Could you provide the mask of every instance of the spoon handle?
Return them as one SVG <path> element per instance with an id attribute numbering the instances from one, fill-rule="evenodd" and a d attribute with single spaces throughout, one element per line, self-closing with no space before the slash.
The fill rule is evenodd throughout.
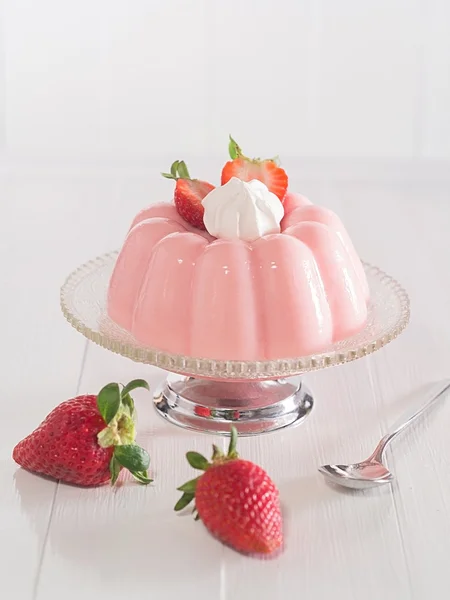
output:
<path id="1" fill-rule="evenodd" d="M 438 401 L 441 397 L 450 387 L 450 380 L 444 380 L 446 381 L 440 382 L 438 391 L 433 393 L 433 394 L 428 400 L 412 413 L 409 412 L 405 415 L 393 425 L 390 428 L 388 432 L 380 441 L 369 460 L 380 462 L 382 461 L 384 451 L 389 443 L 400 433 L 404 430 L 414 421 Z"/>

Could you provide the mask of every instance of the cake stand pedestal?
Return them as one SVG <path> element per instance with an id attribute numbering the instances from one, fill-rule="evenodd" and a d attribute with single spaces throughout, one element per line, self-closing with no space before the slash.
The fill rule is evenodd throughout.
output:
<path id="1" fill-rule="evenodd" d="M 235 425 L 240 435 L 252 435 L 271 431 L 299 423 L 308 415 L 314 405 L 311 393 L 299 377 L 277 380 L 253 381 L 211 380 L 180 376 L 170 374 L 165 383 L 154 395 L 155 408 L 159 414 L 170 422 L 186 428 L 225 434 L 229 433 L 231 422 Z"/>
<path id="2" fill-rule="evenodd" d="M 232 423 L 241 435 L 254 435 L 298 424 L 311 412 L 314 398 L 299 376 L 304 373 L 355 360 L 378 350 L 398 336 L 409 323 L 409 299 L 402 286 L 375 266 L 364 264 L 370 288 L 371 298 L 366 326 L 358 334 L 332 345 L 323 352 L 315 355 L 260 361 L 213 360 L 205 358 L 176 355 L 142 345 L 132 335 L 115 324 L 107 315 L 106 302 L 108 283 L 118 255 L 114 251 L 86 263 L 70 274 L 61 289 L 61 308 L 69 323 L 86 337 L 101 346 L 133 360 L 162 368 L 169 372 L 165 385 L 154 391 L 154 405 L 158 414 L 170 422 L 184 428 L 213 433 L 229 434 Z"/>

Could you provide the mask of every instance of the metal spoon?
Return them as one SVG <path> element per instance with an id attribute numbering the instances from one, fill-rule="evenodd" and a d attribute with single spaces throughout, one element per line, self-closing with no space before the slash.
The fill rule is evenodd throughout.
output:
<path id="1" fill-rule="evenodd" d="M 430 399 L 412 414 L 409 413 L 391 427 L 389 432 L 381 439 L 371 456 L 367 459 L 359 463 L 347 465 L 324 465 L 319 467 L 319 471 L 331 482 L 335 484 L 355 489 L 366 489 L 392 482 L 395 477 L 383 463 L 383 458 L 385 450 L 389 443 L 401 432 L 405 429 L 436 402 L 450 387 L 450 379 L 439 383 L 438 391 L 433 394 Z"/>

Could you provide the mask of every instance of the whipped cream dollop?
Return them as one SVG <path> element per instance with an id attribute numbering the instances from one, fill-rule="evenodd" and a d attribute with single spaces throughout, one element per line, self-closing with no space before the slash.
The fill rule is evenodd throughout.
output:
<path id="1" fill-rule="evenodd" d="M 233 176 L 227 183 L 211 191 L 203 200 L 204 212 L 203 221 L 208 232 L 214 237 L 228 239 L 239 239 L 250 242 L 268 234 L 280 232 L 280 223 L 284 215 L 284 208 L 279 198 L 268 189 L 266 185 L 258 180 L 253 180 L 249 182 L 245 182 Z"/>

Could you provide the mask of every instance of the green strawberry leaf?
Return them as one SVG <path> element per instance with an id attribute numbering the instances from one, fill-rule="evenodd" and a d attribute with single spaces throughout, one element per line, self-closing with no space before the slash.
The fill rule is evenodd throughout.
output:
<path id="1" fill-rule="evenodd" d="M 180 511 L 190 504 L 189 503 L 194 499 L 194 494 L 192 493 L 185 492 L 181 497 L 176 504 L 174 508 L 175 511 Z"/>
<path id="2" fill-rule="evenodd" d="M 132 398 L 128 393 L 124 397 L 122 393 L 122 404 L 124 408 L 128 408 L 128 412 L 130 417 L 134 420 L 135 413 L 135 409 L 134 402 Z"/>
<path id="3" fill-rule="evenodd" d="M 132 391 L 138 388 L 143 388 L 149 391 L 149 385 L 145 380 L 141 379 L 135 379 L 130 382 L 123 388 L 122 393 L 122 397 L 126 396 L 128 394 Z"/>
<path id="4" fill-rule="evenodd" d="M 161 173 L 162 176 L 169 179 L 178 179 L 171 174 L 172 173 L 163 173 L 165 172 Z"/>
<path id="5" fill-rule="evenodd" d="M 178 170 L 178 166 L 180 161 L 176 160 L 171 166 L 171 174 L 175 179 L 177 176 Z"/>
<path id="6" fill-rule="evenodd" d="M 145 471 L 148 469 L 150 462 L 150 457 L 146 450 L 134 444 L 130 444 L 128 445 L 123 445 L 115 446 L 114 451 L 114 456 L 119 463 L 133 473 Z"/>
<path id="7" fill-rule="evenodd" d="M 229 139 L 229 144 L 228 148 L 230 157 L 233 161 L 234 160 L 240 156 L 241 152 L 239 145 L 236 142 L 232 137 L 230 134 Z"/>
<path id="8" fill-rule="evenodd" d="M 97 405 L 100 413 L 107 424 L 109 424 L 116 415 L 120 407 L 121 401 L 120 389 L 118 383 L 110 383 L 103 387 L 97 397 Z"/>
<path id="9" fill-rule="evenodd" d="M 132 472 L 133 477 L 138 481 L 141 483 L 146 485 L 152 482 L 153 480 L 148 477 L 148 471 L 144 470 L 146 471 L 136 472 Z"/>
<path id="10" fill-rule="evenodd" d="M 180 178 L 185 179 L 190 179 L 190 176 L 186 165 L 184 161 L 179 161 L 178 164 L 178 174 Z"/>
<path id="11" fill-rule="evenodd" d="M 186 455 L 187 460 L 192 467 L 196 469 L 203 470 L 207 470 L 210 465 L 208 461 L 204 456 L 197 452 L 189 451 Z"/>
<path id="12" fill-rule="evenodd" d="M 141 379 L 137 379 L 130 382 L 122 388 L 121 396 L 123 405 L 128 408 L 130 415 L 133 419 L 135 412 L 134 402 L 130 394 L 132 391 L 138 388 L 143 388 L 149 391 L 149 384 L 145 380 Z"/>
<path id="13" fill-rule="evenodd" d="M 114 455 L 113 455 L 110 462 L 109 469 L 110 467 L 111 479 L 111 483 L 113 486 L 116 482 L 119 476 L 122 467 L 116 459 Z"/>
<path id="14" fill-rule="evenodd" d="M 176 489 L 179 491 L 185 492 L 193 494 L 195 493 L 197 483 L 200 478 L 201 477 L 198 477 L 194 479 L 187 482 L 181 486 Z"/>

